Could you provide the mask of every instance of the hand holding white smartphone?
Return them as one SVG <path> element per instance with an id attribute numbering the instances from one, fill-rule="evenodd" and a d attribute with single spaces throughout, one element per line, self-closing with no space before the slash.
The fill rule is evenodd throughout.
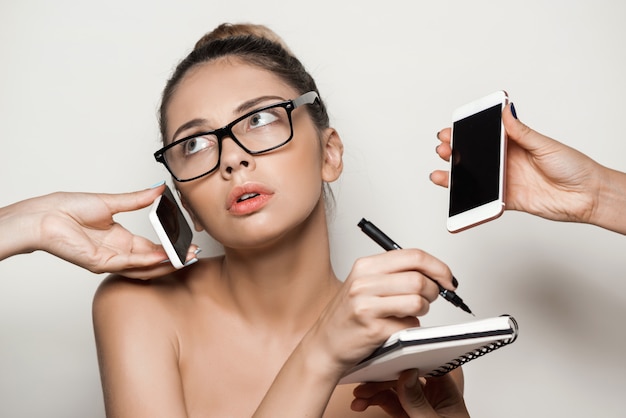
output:
<path id="1" fill-rule="evenodd" d="M 499 217 L 504 211 L 506 152 L 506 134 L 502 121 L 502 111 L 509 101 L 506 91 L 498 91 L 489 95 L 459 107 L 452 114 L 452 128 L 449 188 L 449 209 L 446 228 L 451 232 L 458 232 Z"/>
<path id="2" fill-rule="evenodd" d="M 169 187 L 167 185 L 163 194 L 156 199 L 152 205 L 149 215 L 151 223 L 166 253 L 172 264 L 176 269 L 180 269 L 186 265 L 187 254 L 193 238 L 193 232 L 176 201 Z"/>

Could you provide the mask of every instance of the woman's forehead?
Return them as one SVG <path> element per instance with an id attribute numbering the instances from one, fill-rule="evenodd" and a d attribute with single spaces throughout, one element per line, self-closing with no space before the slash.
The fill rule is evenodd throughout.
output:
<path id="1" fill-rule="evenodd" d="M 289 97 L 297 93 L 277 75 L 259 67 L 236 60 L 222 60 L 200 64 L 189 71 L 181 81 L 174 95 L 176 100 L 177 96 L 184 100 L 192 100 L 196 98 L 206 98 L 219 103 L 228 102 L 236 102 L 242 100 L 247 100 L 251 97 L 270 94 L 277 95 L 282 93 Z"/>
<path id="2" fill-rule="evenodd" d="M 237 110 L 241 104 L 257 97 L 270 96 L 280 97 L 285 100 L 294 98 L 298 93 L 275 74 L 265 69 L 236 60 L 226 60 L 222 59 L 197 65 L 184 76 L 175 90 L 167 110 L 168 139 L 177 128 L 176 127 L 190 119 L 199 118 L 206 118 L 220 125 L 226 123 L 238 115 Z"/>

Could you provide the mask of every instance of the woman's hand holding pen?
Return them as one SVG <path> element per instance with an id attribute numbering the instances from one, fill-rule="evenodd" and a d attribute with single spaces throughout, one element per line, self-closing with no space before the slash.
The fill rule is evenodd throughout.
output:
<path id="1" fill-rule="evenodd" d="M 371 222 L 363 218 L 358 224 L 362 231 L 383 248 L 388 251 L 398 250 L 402 248 L 381 230 Z M 456 293 L 450 289 L 447 289 L 439 283 L 437 283 L 439 289 L 439 293 L 442 297 L 456 306 L 473 315 L 470 309 Z M 452 277 L 453 286 L 457 285 L 456 278 Z"/>
<path id="2" fill-rule="evenodd" d="M 326 307 L 315 324 L 303 339 L 301 344 L 315 351 L 314 357 L 327 365 L 333 379 L 338 380 L 346 370 L 367 356 L 393 333 L 401 329 L 420 325 L 417 317 L 428 313 L 430 303 L 438 297 L 439 289 L 436 282 L 427 277 L 434 278 L 447 288 L 454 289 L 452 282 L 452 275 L 448 266 L 431 255 L 416 249 L 407 249 L 389 252 L 362 258 L 356 261 L 349 275 L 334 298 Z"/>
<path id="3" fill-rule="evenodd" d="M 417 317 L 427 313 L 430 305 L 439 295 L 438 283 L 450 290 L 454 289 L 451 272 L 447 265 L 431 255 L 416 249 L 400 249 L 362 258 L 356 261 L 350 273 L 313 325 L 303 337 L 276 377 L 270 390 L 255 413 L 255 417 L 272 416 L 273 407 L 279 404 L 285 415 L 301 415 L 303 404 L 309 416 L 321 416 L 339 381 L 348 369 L 370 354 L 393 333 L 403 328 L 420 326 Z M 294 380 L 299 382 L 301 390 L 294 392 L 291 384 Z M 278 394 L 286 392 L 293 393 L 287 401 Z"/>

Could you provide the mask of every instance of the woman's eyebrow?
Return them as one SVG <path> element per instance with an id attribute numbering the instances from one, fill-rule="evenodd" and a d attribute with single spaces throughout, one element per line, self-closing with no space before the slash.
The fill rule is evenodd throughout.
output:
<path id="1" fill-rule="evenodd" d="M 272 100 L 284 101 L 285 99 L 280 96 L 268 95 L 254 98 L 246 101 L 239 105 L 235 110 L 235 114 L 241 114 L 252 109 L 262 103 Z M 208 126 L 208 120 L 203 118 L 195 118 L 183 124 L 176 130 L 172 136 L 173 140 L 182 132 L 188 129 L 204 126 Z"/>
<path id="2" fill-rule="evenodd" d="M 195 118 L 181 125 L 174 133 L 172 137 L 172 140 L 177 137 L 180 133 L 188 129 L 197 127 L 201 126 L 205 126 L 209 123 L 206 119 L 200 118 Z"/>
<path id="3" fill-rule="evenodd" d="M 279 96 L 267 95 L 269 96 L 262 96 L 254 98 L 244 102 L 238 106 L 235 110 L 236 114 L 240 114 L 250 110 L 262 103 L 267 101 L 272 100 L 284 101 L 285 99 Z"/>

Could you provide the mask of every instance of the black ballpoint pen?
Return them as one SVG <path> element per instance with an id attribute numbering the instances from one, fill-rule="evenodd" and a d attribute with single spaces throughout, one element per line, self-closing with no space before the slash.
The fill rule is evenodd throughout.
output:
<path id="1" fill-rule="evenodd" d="M 358 224 L 362 231 L 372 239 L 384 249 L 388 251 L 399 249 L 402 248 L 372 223 L 363 218 Z M 429 277 L 429 279 L 437 283 L 439 290 L 439 294 L 445 299 L 468 313 L 473 314 L 469 308 L 455 292 L 445 289 L 436 281 Z"/>

